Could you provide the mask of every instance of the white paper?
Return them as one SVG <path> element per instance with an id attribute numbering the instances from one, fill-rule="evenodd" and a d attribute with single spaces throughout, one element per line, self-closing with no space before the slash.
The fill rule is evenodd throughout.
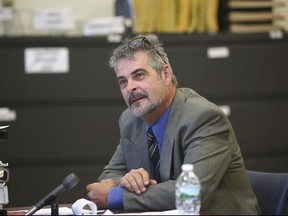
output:
<path id="1" fill-rule="evenodd" d="M 97 208 L 96 204 L 91 201 L 90 201 L 86 199 L 82 198 L 83 199 L 78 199 L 77 201 L 73 203 L 72 207 L 72 211 L 74 214 L 75 215 L 96 215 L 97 213 Z M 87 209 L 86 211 L 85 207 L 89 207 L 89 211 L 87 214 Z"/>
<path id="2" fill-rule="evenodd" d="M 68 48 L 63 47 L 57 48 L 42 48 L 38 47 L 40 48 L 26 48 L 25 51 L 25 72 L 29 74 L 30 73 L 67 73 L 69 70 L 69 52 Z"/>
<path id="3" fill-rule="evenodd" d="M 73 215 L 72 209 L 71 209 L 67 207 L 59 207 L 59 215 Z M 51 208 L 43 208 L 39 210 L 35 213 L 32 215 L 51 215 Z"/>
<path id="4" fill-rule="evenodd" d="M 58 8 L 52 9 L 54 8 L 50 9 L 35 9 L 34 14 L 33 20 L 34 28 L 37 29 L 45 29 L 64 30 L 69 30 L 73 29 L 75 25 L 74 20 L 74 10 L 69 8 L 65 8 L 61 9 L 62 8 Z"/>
<path id="5" fill-rule="evenodd" d="M 115 214 L 109 210 L 106 210 L 104 214 L 102 215 L 179 215 L 178 211 L 176 208 L 175 210 L 159 211 L 144 212 L 138 213 L 134 213 L 130 212 L 132 213 Z"/>
<path id="6" fill-rule="evenodd" d="M 67 207 L 59 207 L 59 215 L 74 215 L 72 209 Z M 51 208 L 43 208 L 39 210 L 35 213 L 32 215 L 51 215 Z M 91 211 L 87 210 L 82 211 L 86 214 L 90 213 L 91 215 Z"/>
<path id="7" fill-rule="evenodd" d="M 230 52 L 228 47 L 211 47 L 207 49 L 207 54 L 208 58 L 212 59 L 219 58 L 228 58 L 230 56 Z"/>
<path id="8" fill-rule="evenodd" d="M 51 207 L 47 207 L 43 208 L 34 213 L 33 215 L 51 215 Z M 59 207 L 59 215 L 73 215 L 73 212 L 71 208 L 65 207 Z M 16 211 L 11 211 L 13 212 L 9 215 L 13 215 L 14 212 L 16 214 L 21 213 L 23 212 L 24 214 L 28 212 L 27 210 L 18 210 Z M 91 211 L 89 210 L 85 210 L 84 212 L 86 215 L 91 214 Z M 97 213 L 103 213 L 104 211 L 105 210 L 101 210 L 97 211 Z"/>
<path id="9" fill-rule="evenodd" d="M 0 21 L 8 21 L 13 19 L 13 12 L 11 8 L 0 8 Z"/>
<path id="10" fill-rule="evenodd" d="M 84 24 L 84 28 L 83 33 L 85 36 L 102 35 L 116 34 L 120 34 L 124 33 L 125 29 L 124 22 L 124 18 L 122 17 L 108 17 L 106 18 L 97 18 L 89 20 Z"/>

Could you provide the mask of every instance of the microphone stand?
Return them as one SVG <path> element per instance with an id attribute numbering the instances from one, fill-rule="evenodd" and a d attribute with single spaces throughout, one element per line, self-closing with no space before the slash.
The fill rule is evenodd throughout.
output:
<path id="1" fill-rule="evenodd" d="M 32 215 L 46 205 L 51 205 L 51 215 L 59 215 L 58 203 L 56 203 L 56 200 L 57 196 L 64 192 L 65 190 L 73 188 L 78 182 L 79 180 L 77 176 L 73 173 L 69 174 L 71 175 L 66 176 L 61 185 L 60 185 L 43 198 L 28 211 L 25 215 Z"/>
<path id="2" fill-rule="evenodd" d="M 56 201 L 56 199 L 54 199 L 51 203 L 51 215 L 59 216 L 57 215 L 59 215 L 59 211 L 58 204 Z"/>

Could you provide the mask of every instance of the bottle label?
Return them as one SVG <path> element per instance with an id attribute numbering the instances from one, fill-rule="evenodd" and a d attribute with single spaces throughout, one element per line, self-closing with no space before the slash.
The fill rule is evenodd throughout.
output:
<path id="1" fill-rule="evenodd" d="M 185 215 L 183 214 L 190 215 L 198 215 L 200 211 L 201 204 L 200 193 L 200 185 L 188 185 L 184 186 L 176 187 L 176 207 L 178 210 L 180 215 Z"/>
<path id="2" fill-rule="evenodd" d="M 177 193 L 178 198 L 181 200 L 192 199 L 190 198 L 196 199 L 200 199 L 200 187 L 198 186 L 186 186 L 184 187 L 179 187 Z"/>

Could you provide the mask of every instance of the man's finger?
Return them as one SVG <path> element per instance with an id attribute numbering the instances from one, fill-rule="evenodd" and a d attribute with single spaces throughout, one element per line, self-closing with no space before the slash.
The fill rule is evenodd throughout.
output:
<path id="1" fill-rule="evenodd" d="M 136 171 L 139 172 L 142 177 L 143 184 L 146 186 L 150 185 L 149 184 L 149 180 L 150 180 L 149 174 L 145 169 L 141 168 Z"/>
<path id="2" fill-rule="evenodd" d="M 133 191 L 138 194 L 141 194 L 141 187 L 143 187 L 142 178 L 140 174 L 136 172 L 132 172 L 127 174 L 126 173 L 125 178 L 128 182 Z"/>
<path id="3" fill-rule="evenodd" d="M 128 182 L 126 178 L 122 178 L 124 179 L 121 179 L 120 184 L 121 187 L 124 187 L 131 192 L 135 192 L 134 191 L 132 187 L 129 182 Z"/>

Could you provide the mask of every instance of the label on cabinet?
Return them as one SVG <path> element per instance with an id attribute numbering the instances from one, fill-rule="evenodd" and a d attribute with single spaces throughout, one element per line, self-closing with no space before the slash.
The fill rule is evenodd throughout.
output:
<path id="1" fill-rule="evenodd" d="M 207 57 L 211 59 L 220 58 L 228 58 L 230 56 L 230 52 L 228 47 L 211 47 L 207 49 Z"/>
<path id="2" fill-rule="evenodd" d="M 69 52 L 68 48 L 26 48 L 24 52 L 25 67 L 25 71 L 27 74 L 36 73 L 67 73 L 69 70 Z"/>

